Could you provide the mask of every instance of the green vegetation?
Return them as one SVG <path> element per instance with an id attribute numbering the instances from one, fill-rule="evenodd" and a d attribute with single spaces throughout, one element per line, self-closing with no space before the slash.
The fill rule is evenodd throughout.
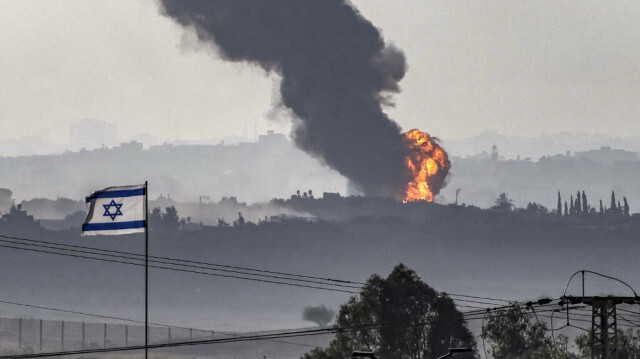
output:
<path id="1" fill-rule="evenodd" d="M 571 345 L 568 337 L 557 333 L 553 334 L 546 323 L 536 320 L 535 315 L 520 306 L 512 305 L 504 311 L 498 311 L 487 315 L 481 336 L 486 342 L 485 348 L 488 356 L 497 359 L 587 359 L 591 358 L 591 332 L 585 332 L 577 336 Z M 629 329 L 625 331 L 618 329 L 618 359 L 633 359 L 640 358 L 640 330 Z"/>
<path id="2" fill-rule="evenodd" d="M 354 350 L 372 350 L 382 358 L 415 359 L 433 359 L 447 353 L 450 347 L 475 347 L 475 341 L 464 320 L 461 312 L 457 310 L 454 303 L 448 296 L 440 294 L 421 280 L 414 271 L 401 264 L 396 266 L 386 279 L 376 275 L 371 276 L 358 296 L 351 297 L 347 303 L 341 306 L 336 322 L 337 326 L 346 330 L 335 335 L 328 348 L 322 349 L 318 348 L 304 355 L 302 359 L 348 358 Z M 457 355 L 461 359 L 474 357 L 472 353 Z"/>

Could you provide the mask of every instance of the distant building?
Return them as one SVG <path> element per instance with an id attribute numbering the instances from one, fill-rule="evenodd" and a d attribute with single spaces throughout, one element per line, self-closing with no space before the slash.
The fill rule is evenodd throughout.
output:
<path id="1" fill-rule="evenodd" d="M 337 199 L 341 198 L 341 197 L 340 193 L 332 192 L 324 192 L 323 195 L 323 199 Z"/>
<path id="2" fill-rule="evenodd" d="M 296 215 L 286 214 L 277 214 L 279 215 L 274 215 L 269 217 L 269 221 L 279 223 L 279 222 L 296 220 L 309 221 L 310 219 L 311 218 Z"/>
<path id="3" fill-rule="evenodd" d="M 595 161 L 610 163 L 618 161 L 638 161 L 639 159 L 637 153 L 619 149 L 613 149 L 609 146 L 603 146 L 597 150 L 592 150 L 575 152 L 574 157 L 578 159 L 584 158 Z"/>
<path id="4" fill-rule="evenodd" d="M 22 205 L 18 204 L 17 206 L 12 206 L 9 211 L 9 213 L 5 214 L 0 217 L 0 222 L 17 226 L 27 228 L 34 225 L 39 225 L 37 220 L 35 220 L 33 215 L 29 215 L 26 211 L 22 209 Z"/>
<path id="5" fill-rule="evenodd" d="M 112 147 L 117 143 L 117 127 L 116 125 L 94 119 L 86 119 L 71 126 L 70 131 L 70 146 L 71 150 L 78 150 L 82 148 L 89 149 L 99 148 L 103 146 Z"/>
<path id="6" fill-rule="evenodd" d="M 143 144 L 134 140 L 131 141 L 127 143 L 121 143 L 118 147 L 114 147 L 114 150 L 125 151 L 135 152 L 139 152 L 143 150 Z"/>
<path id="7" fill-rule="evenodd" d="M 304 192 L 301 194 L 300 190 L 297 190 L 295 194 L 291 195 L 290 199 L 292 200 L 301 199 L 314 199 L 313 193 L 312 190 L 308 190 L 307 192 Z"/>
<path id="8" fill-rule="evenodd" d="M 269 130 L 266 135 L 260 135 L 258 138 L 258 143 L 260 144 L 267 145 L 271 144 L 284 143 L 288 142 L 287 137 L 283 134 L 279 133 L 275 133 L 273 130 Z"/>

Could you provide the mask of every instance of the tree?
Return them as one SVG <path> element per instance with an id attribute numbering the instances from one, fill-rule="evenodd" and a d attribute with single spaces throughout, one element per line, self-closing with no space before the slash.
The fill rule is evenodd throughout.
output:
<path id="1" fill-rule="evenodd" d="M 630 215 L 630 208 L 626 198 L 627 197 L 623 197 L 623 212 L 625 217 L 629 217 Z"/>
<path id="2" fill-rule="evenodd" d="M 618 358 L 631 359 L 640 358 L 640 330 L 634 330 L 630 328 L 625 331 L 618 329 L 617 334 L 618 339 L 617 352 Z M 575 342 L 580 354 L 579 358 L 591 358 L 591 349 L 593 341 L 592 331 L 580 334 L 575 340 Z"/>
<path id="3" fill-rule="evenodd" d="M 603 203 L 601 199 L 599 202 L 599 213 L 602 214 L 605 212 L 603 205 Z"/>
<path id="4" fill-rule="evenodd" d="M 238 212 L 238 219 L 233 222 L 233 226 L 236 227 L 241 227 L 245 224 L 245 220 L 241 212 Z"/>
<path id="5" fill-rule="evenodd" d="M 324 327 L 332 321 L 335 317 L 336 313 L 333 309 L 329 308 L 324 305 L 312 307 L 305 307 L 302 315 L 302 319 L 306 321 L 310 321 L 315 323 L 319 326 Z"/>
<path id="6" fill-rule="evenodd" d="M 573 196 L 571 194 L 570 198 L 570 202 L 569 213 L 571 214 L 575 214 L 575 209 Z"/>
<path id="7" fill-rule="evenodd" d="M 582 212 L 584 213 L 588 213 L 589 211 L 589 206 L 587 200 L 586 194 L 584 190 L 582 192 Z"/>
<path id="8" fill-rule="evenodd" d="M 557 214 L 558 216 L 562 216 L 562 203 L 561 198 L 560 191 L 558 191 L 557 206 Z"/>
<path id="9" fill-rule="evenodd" d="M 617 214 L 618 210 L 616 203 L 616 199 L 614 191 L 612 191 L 611 198 L 611 202 L 610 211 Z"/>
<path id="10" fill-rule="evenodd" d="M 394 268 L 387 278 L 374 275 L 368 280 L 358 296 L 351 297 L 347 303 L 341 306 L 336 322 L 338 327 L 351 330 L 337 333 L 328 348 L 314 350 L 304 355 L 302 359 L 349 358 L 354 350 L 373 350 L 382 358 L 413 359 L 432 359 L 448 353 L 448 347 L 475 346 L 475 340 L 466 326 L 462 313 L 457 310 L 453 301 L 445 294 L 440 294 L 421 280 L 414 271 L 401 264 Z M 463 359 L 473 358 L 473 353 L 464 353 L 457 357 Z"/>
<path id="11" fill-rule="evenodd" d="M 4 188 L 0 188 L 0 212 L 2 212 L 7 210 L 12 207 L 13 202 L 12 195 L 12 191 L 8 189 Z"/>
<path id="12" fill-rule="evenodd" d="M 548 213 L 548 209 L 542 205 L 538 204 L 534 202 L 529 202 L 526 208 L 527 213 L 528 212 L 532 212 L 539 215 L 544 215 Z"/>
<path id="13" fill-rule="evenodd" d="M 489 314 L 485 324 L 482 329 L 481 337 L 489 343 L 488 353 L 495 359 L 546 359 L 550 358 L 565 359 L 578 358 L 568 350 L 568 338 L 564 336 L 559 336 L 556 345 L 547 334 L 547 328 L 545 323 L 534 321 L 531 314 L 526 312 L 524 308 L 518 305 L 512 305 L 504 310 Z"/>
<path id="14" fill-rule="evenodd" d="M 582 207 L 580 191 L 577 192 L 575 207 L 575 212 L 578 213 L 582 213 Z"/>
<path id="15" fill-rule="evenodd" d="M 593 342 L 592 331 L 587 331 L 575 337 L 575 347 L 579 349 L 577 353 L 569 350 L 569 338 L 561 334 L 556 335 L 555 339 L 550 337 L 546 323 L 533 319 L 533 315 L 524 308 L 518 305 L 512 305 L 502 310 L 493 312 L 487 315 L 485 324 L 483 325 L 481 337 L 489 343 L 488 353 L 495 359 L 586 359 L 591 358 L 591 350 Z M 629 329 L 625 331 L 618 329 L 617 357 L 627 359 L 640 358 L 640 330 Z"/>
<path id="16" fill-rule="evenodd" d="M 154 207 L 149 215 L 149 221 L 150 225 L 155 225 L 160 223 L 162 219 L 162 215 L 161 211 L 159 207 Z"/>
<path id="17" fill-rule="evenodd" d="M 157 207 L 153 208 L 149 216 L 149 223 L 152 228 L 158 228 L 162 232 L 174 232 L 179 230 L 181 221 L 178 215 L 177 209 L 173 206 L 165 207 L 165 214 Z"/>
<path id="18" fill-rule="evenodd" d="M 514 206 L 513 201 L 509 199 L 506 193 L 501 193 L 498 197 L 495 202 L 495 205 L 491 208 L 504 211 L 512 211 Z"/>
<path id="19" fill-rule="evenodd" d="M 564 208 L 564 216 L 568 216 L 569 212 L 568 206 L 566 201 L 565 199 Z"/>
<path id="20" fill-rule="evenodd" d="M 179 227 L 180 218 L 179 218 L 177 209 L 173 206 L 165 207 L 165 213 L 163 216 L 163 225 L 167 231 L 178 231 Z"/>

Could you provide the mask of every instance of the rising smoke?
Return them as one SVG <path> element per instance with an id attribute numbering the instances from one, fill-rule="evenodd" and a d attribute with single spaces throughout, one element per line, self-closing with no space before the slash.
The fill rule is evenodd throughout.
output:
<path id="1" fill-rule="evenodd" d="M 404 163 L 405 151 L 399 126 L 382 111 L 382 107 L 389 104 L 389 95 L 399 91 L 398 83 L 403 77 L 407 67 L 404 54 L 392 45 L 386 45 L 379 31 L 345 0 L 160 0 L 163 13 L 182 25 L 194 29 L 200 41 L 215 44 L 223 58 L 230 61 L 244 61 L 256 64 L 268 71 L 276 72 L 282 79 L 280 87 L 282 104 L 292 110 L 296 117 L 292 137 L 297 146 L 347 177 L 356 188 L 369 195 L 402 198 L 407 182 L 407 175 Z"/>

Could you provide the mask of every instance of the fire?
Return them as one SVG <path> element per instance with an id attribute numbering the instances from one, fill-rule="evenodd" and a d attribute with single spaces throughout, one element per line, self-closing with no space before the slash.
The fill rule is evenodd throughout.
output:
<path id="1" fill-rule="evenodd" d="M 434 195 L 438 193 L 447 175 L 451 165 L 446 152 L 440 147 L 435 138 L 426 133 L 414 129 L 404 134 L 404 142 L 405 146 L 408 150 L 408 154 L 405 160 L 406 166 L 410 180 L 407 185 L 403 202 L 422 200 L 433 202 Z"/>

